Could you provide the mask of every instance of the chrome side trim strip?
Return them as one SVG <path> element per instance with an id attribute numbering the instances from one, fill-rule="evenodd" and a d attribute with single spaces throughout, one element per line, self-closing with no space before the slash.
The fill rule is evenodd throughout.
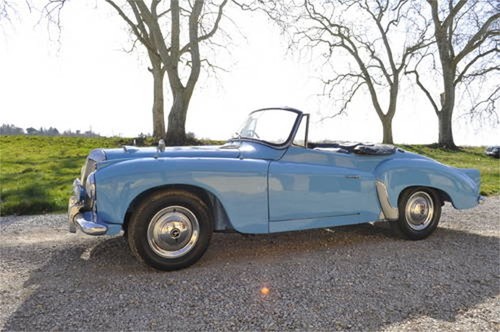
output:
<path id="1" fill-rule="evenodd" d="M 390 204 L 388 194 L 387 188 L 384 183 L 380 181 L 376 181 L 376 187 L 379 200 L 385 219 L 390 220 L 397 220 L 399 217 L 399 213 L 398 208 L 395 208 Z"/>

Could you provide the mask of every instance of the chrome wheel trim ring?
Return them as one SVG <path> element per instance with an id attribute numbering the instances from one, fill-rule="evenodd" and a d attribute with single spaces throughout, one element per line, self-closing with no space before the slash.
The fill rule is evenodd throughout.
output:
<path id="1" fill-rule="evenodd" d="M 193 212 L 186 208 L 181 206 L 169 206 L 156 213 L 148 225 L 147 236 L 148 243 L 151 249 L 158 255 L 164 258 L 177 258 L 186 254 L 193 249 L 199 238 L 200 230 L 198 219 Z"/>
<path id="2" fill-rule="evenodd" d="M 409 227 L 415 231 L 419 231 L 423 230 L 429 226 L 432 221 L 434 214 L 434 203 L 432 198 L 427 192 L 419 191 L 412 194 L 409 198 L 406 204 L 405 211 L 405 216 Z"/>

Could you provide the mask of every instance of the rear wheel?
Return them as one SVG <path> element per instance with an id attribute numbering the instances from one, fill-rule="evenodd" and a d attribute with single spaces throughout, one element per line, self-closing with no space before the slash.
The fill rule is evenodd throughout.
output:
<path id="1" fill-rule="evenodd" d="M 438 225 L 441 213 L 441 202 L 438 195 L 435 190 L 428 188 L 411 188 L 402 193 L 399 200 L 399 220 L 391 222 L 391 226 L 399 235 L 412 240 L 418 240 L 426 238 L 434 232 Z"/>
<path id="2" fill-rule="evenodd" d="M 207 248 L 212 234 L 212 224 L 206 204 L 196 196 L 188 192 L 182 191 L 167 191 L 152 194 L 142 201 L 132 215 L 128 226 L 127 239 L 132 253 L 141 261 L 155 268 L 167 271 L 181 269 L 193 264 L 203 255 Z"/>

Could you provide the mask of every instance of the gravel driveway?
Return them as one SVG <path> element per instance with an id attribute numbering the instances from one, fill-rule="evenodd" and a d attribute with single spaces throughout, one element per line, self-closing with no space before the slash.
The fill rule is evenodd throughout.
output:
<path id="1" fill-rule="evenodd" d="M 206 255 L 193 267 L 175 272 L 158 272 L 137 263 L 131 255 L 122 237 L 92 237 L 67 233 L 65 215 L 51 215 L 1 218 L 0 239 L 0 329 L 5 330 L 261 330 L 386 330 L 391 331 L 414 330 L 500 330 L 500 197 L 492 197 L 482 206 L 467 211 L 456 211 L 447 205 L 443 211 L 442 221 L 436 233 L 426 240 L 415 242 L 396 239 L 384 225 L 363 225 L 331 229 L 246 237 L 238 234 L 215 234 Z M 261 287 L 268 287 L 270 291 L 266 296 L 260 293 Z"/>

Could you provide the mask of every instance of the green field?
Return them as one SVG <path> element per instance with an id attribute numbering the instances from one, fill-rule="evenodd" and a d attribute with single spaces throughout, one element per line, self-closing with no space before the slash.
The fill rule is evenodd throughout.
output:
<path id="1" fill-rule="evenodd" d="M 117 147 L 127 142 L 126 140 L 114 138 L 49 137 L 48 137 L 42 136 L 0 136 L 0 176 L 1 196 L 0 215 L 21 214 L 34 214 L 66 210 L 68 198 L 71 193 L 73 180 L 78 176 L 86 157 L 91 149 L 98 147 Z"/>
<path id="2" fill-rule="evenodd" d="M 77 177 L 88 153 L 91 149 L 99 147 L 118 147 L 124 144 L 131 144 L 131 139 L 114 138 L 45 137 L 40 136 L 0 136 L 0 215 L 23 214 L 34 214 L 52 212 L 61 212 L 66 210 L 68 197 L 71 193 L 73 179 Z M 484 155 L 484 148 L 465 148 L 457 152 L 439 149 L 434 149 L 427 146 L 401 146 L 402 148 L 428 156 L 442 162 L 456 167 L 475 168 L 480 169 L 482 178 L 481 193 L 485 195 L 491 195 L 500 194 L 500 160 L 491 158 Z"/>

